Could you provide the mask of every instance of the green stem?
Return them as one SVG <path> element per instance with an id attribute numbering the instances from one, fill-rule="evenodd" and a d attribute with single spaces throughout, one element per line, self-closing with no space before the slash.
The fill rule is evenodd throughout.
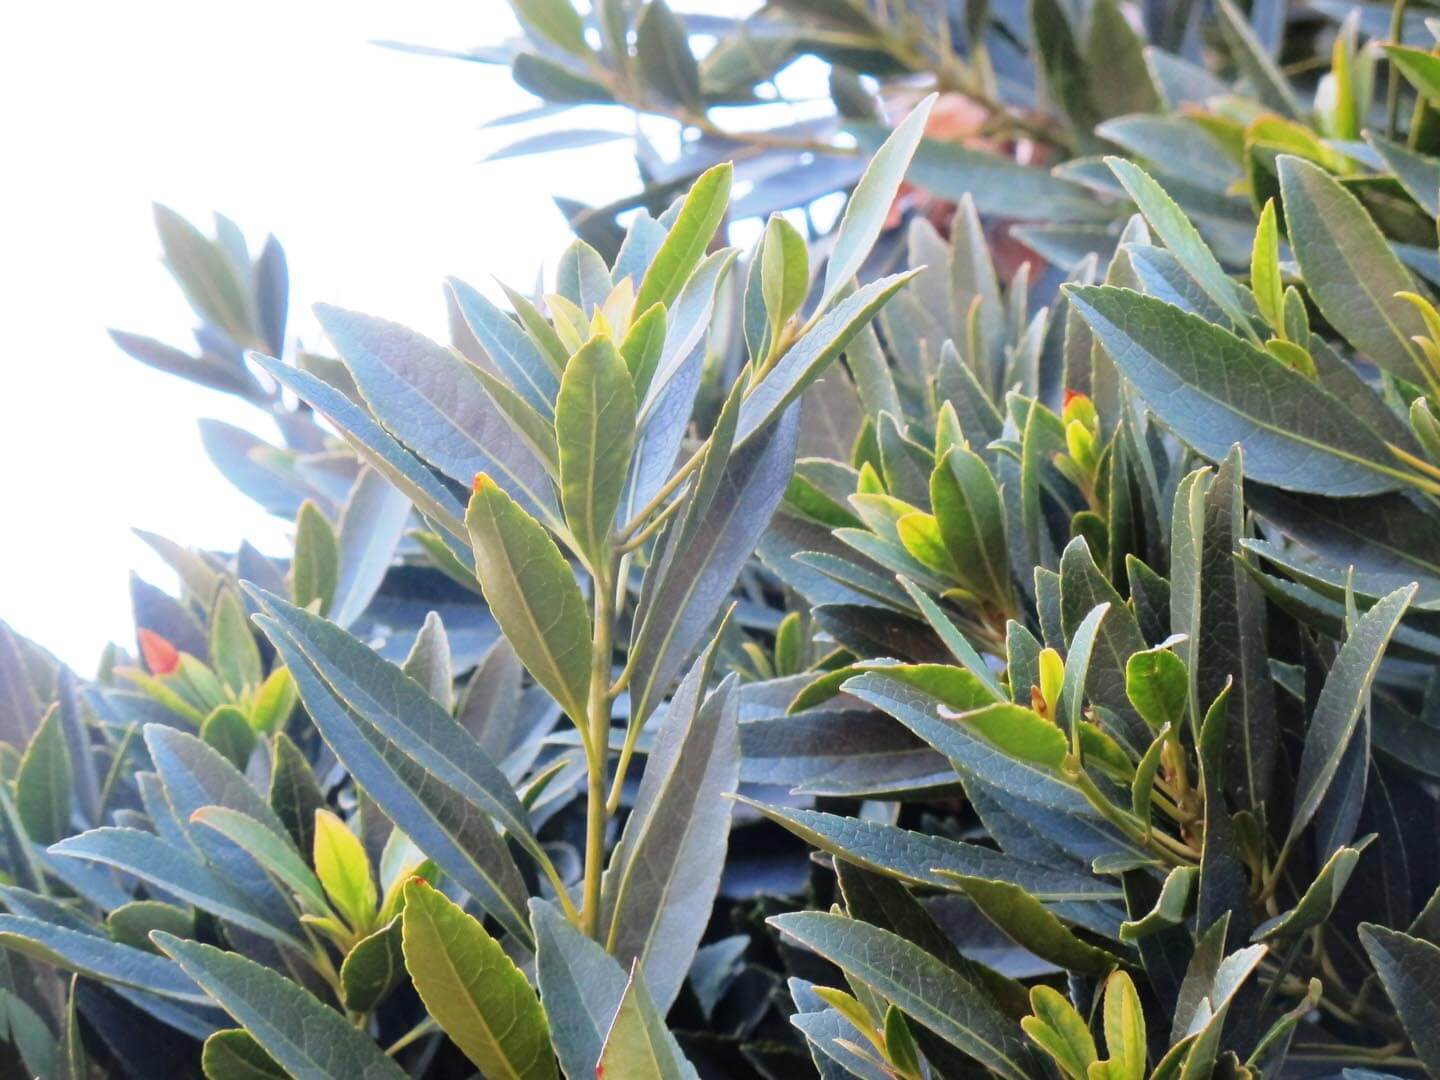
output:
<path id="1" fill-rule="evenodd" d="M 608 557 L 602 573 L 595 578 L 593 591 L 595 607 L 588 709 L 589 746 L 588 750 L 587 821 L 582 908 L 583 930 L 593 940 L 598 937 L 601 875 L 604 861 L 604 834 L 609 817 L 605 787 L 610 721 L 610 677 L 613 625 L 613 609 L 609 576 L 610 563 Z"/>

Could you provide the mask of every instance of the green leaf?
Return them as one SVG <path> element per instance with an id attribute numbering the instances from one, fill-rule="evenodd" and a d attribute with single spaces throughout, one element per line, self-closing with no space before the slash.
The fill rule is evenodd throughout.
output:
<path id="1" fill-rule="evenodd" d="M 510 316 L 468 284 L 451 277 L 447 282 L 461 316 L 476 339 L 510 386 L 546 420 L 553 416 L 553 403 L 558 390 L 558 375 L 531 339 Z"/>
<path id="2" fill-rule="evenodd" d="M 1252 936 L 1252 941 L 1266 941 L 1285 935 L 1296 934 L 1322 924 L 1328 919 L 1346 886 L 1362 850 L 1369 844 L 1369 837 L 1354 846 L 1338 848 L 1329 858 L 1294 907 L 1257 927 Z"/>
<path id="3" fill-rule="evenodd" d="M 373 1011 L 403 980 L 406 970 L 403 956 L 401 918 L 397 915 L 372 933 L 355 943 L 346 955 L 340 969 L 341 987 L 346 1008 L 354 1012 L 367 1013 Z"/>
<path id="4" fill-rule="evenodd" d="M 526 29 L 535 33 L 544 41 L 576 56 L 585 57 L 591 53 L 585 39 L 583 23 L 579 14 L 568 0 L 509 0 L 511 7 Z"/>
<path id="5" fill-rule="evenodd" d="M 665 97 L 696 112 L 703 111 L 700 71 L 689 45 L 688 36 L 683 21 L 673 13 L 664 0 L 651 0 L 641 10 L 636 23 L 636 53 L 640 69 L 649 85 Z"/>
<path id="6" fill-rule="evenodd" d="M 339 577 L 339 556 L 338 541 L 332 525 L 315 503 L 307 499 L 301 506 L 296 522 L 296 538 L 291 570 L 291 597 L 298 606 L 307 607 L 318 600 L 318 613 L 325 614 L 333 600 Z"/>
<path id="7" fill-rule="evenodd" d="M 1228 275 L 1180 208 L 1151 176 L 1138 166 L 1122 158 L 1108 157 L 1106 162 L 1144 215 L 1147 221 L 1186 270 L 1225 313 L 1238 331 L 1250 333 L 1250 315 L 1241 299 L 1240 288 Z"/>
<path id="8" fill-rule="evenodd" d="M 699 177 L 686 195 L 678 216 L 638 287 L 633 310 L 644 313 L 656 302 L 671 307 L 692 273 L 702 260 L 727 210 L 733 170 L 729 162 L 712 167 Z"/>
<path id="9" fill-rule="evenodd" d="M 315 872 L 330 901 L 356 931 L 367 933 L 374 919 L 378 898 L 369 859 L 361 842 L 344 822 L 329 810 L 316 810 L 313 861 Z"/>
<path id="10" fill-rule="evenodd" d="M 326 333 L 340 353 L 375 418 L 395 436 L 456 482 L 468 486 L 479 472 L 492 475 L 528 512 L 560 526 L 549 475 L 543 462 L 516 433 L 473 372 L 473 366 L 457 353 L 400 324 L 321 304 L 315 311 Z"/>
<path id="11" fill-rule="evenodd" d="M 413 880 L 404 886 L 403 947 L 406 967 L 425 1006 L 438 1024 L 485 1076 L 501 1080 L 548 1080 L 556 1075 L 547 1022 L 536 995 L 500 944 L 473 918 L 424 881 Z"/>
<path id="12" fill-rule="evenodd" d="M 852 192 L 843 217 L 837 229 L 827 265 L 823 291 L 816 310 L 825 310 L 857 274 L 882 231 L 911 160 L 921 141 L 936 95 L 932 94 L 921 101 L 894 130 L 876 152 Z"/>
<path id="13" fill-rule="evenodd" d="M 211 711 L 202 723 L 199 733 L 202 740 L 218 752 L 239 769 L 245 769 L 258 739 L 248 717 L 240 708 L 230 705 L 222 705 Z"/>
<path id="14" fill-rule="evenodd" d="M 1147 1055 L 1146 1033 L 1143 1013 L 1135 987 L 1129 975 L 1122 971 L 1115 971 L 1106 980 L 1103 1010 L 1103 1022 L 1109 1056 L 1107 1060 L 1104 1080 L 1144 1080 Z M 1096 1080 L 1100 1080 L 1092 1071 L 1091 1076 Z"/>
<path id="15" fill-rule="evenodd" d="M 192 820 L 214 829 L 247 851 L 264 867 L 299 897 L 310 912 L 317 915 L 326 913 L 329 909 L 321 883 L 297 850 L 269 828 L 245 814 L 225 807 L 208 806 L 194 812 Z"/>
<path id="16" fill-rule="evenodd" d="M 1178 726 L 1187 709 L 1189 697 L 1189 679 L 1184 663 L 1166 647 L 1156 647 L 1132 655 L 1126 663 L 1126 691 L 1128 699 L 1145 722 L 1157 733 L 1167 724 Z"/>
<path id="17" fill-rule="evenodd" d="M 529 903 L 536 944 L 536 975 L 556 1054 L 567 1077 L 573 1079 L 594 1077 L 608 1029 L 628 986 L 625 972 L 605 950 L 569 923 L 552 904 L 535 898 Z"/>
<path id="18" fill-rule="evenodd" d="M 761 249 L 761 290 L 769 320 L 771 342 L 777 340 L 782 328 L 803 304 L 809 289 L 809 257 L 804 237 L 781 214 L 773 214 L 767 224 Z"/>
<path id="19" fill-rule="evenodd" d="M 728 798 L 735 790 L 739 774 L 738 696 L 733 676 L 705 697 L 719 636 L 696 662 L 667 705 L 629 818 L 605 875 L 602 894 L 602 926 L 608 926 L 607 950 L 624 965 L 637 962 L 662 1012 L 668 1011 L 684 982 L 719 886 L 729 833 L 732 807 Z"/>
<path id="20" fill-rule="evenodd" d="M 72 793 L 71 761 L 62 725 L 61 705 L 57 703 L 50 707 L 25 749 L 16 777 L 15 807 L 29 840 L 38 844 L 49 845 L 70 834 Z"/>
<path id="21" fill-rule="evenodd" d="M 155 221 L 164 253 L 165 264 L 180 286 L 191 306 L 203 320 L 216 322 L 237 343 L 244 347 L 259 343 L 255 340 L 253 304 L 250 295 L 221 246 L 207 238 L 187 220 L 169 208 L 156 204 L 154 208 Z"/>
<path id="22" fill-rule="evenodd" d="M 293 681 L 285 667 L 276 667 L 259 686 L 251 706 L 250 723 L 255 732 L 263 734 L 281 733 L 291 714 L 297 698 Z"/>
<path id="23" fill-rule="evenodd" d="M 814 811 L 769 806 L 738 795 L 738 800 L 826 853 L 870 871 L 912 884 L 938 888 L 950 888 L 948 881 L 934 869 L 941 867 L 988 879 L 1012 881 L 1044 901 L 1114 899 L 1118 894 L 1113 884 L 1088 873 L 1083 875 L 1039 866 L 987 848 L 877 822 Z"/>
<path id="24" fill-rule="evenodd" d="M 637 400 L 644 400 L 662 355 L 666 338 L 668 311 L 666 305 L 657 302 L 633 320 L 620 347 L 620 352 L 632 381 L 634 394 Z"/>
<path id="25" fill-rule="evenodd" d="M 530 932 L 523 913 L 526 891 L 515 862 L 494 826 L 498 820 L 512 838 L 534 854 L 539 845 L 529 827 L 527 814 L 504 775 L 470 735 L 417 684 L 344 631 L 258 590 L 255 595 L 267 612 L 257 619 L 293 673 L 308 712 L 324 739 L 360 786 L 376 801 L 392 821 L 507 928 L 525 942 Z"/>
<path id="26" fill-rule="evenodd" d="M 987 742 L 1011 757 L 1059 770 L 1069 749 L 1065 734 L 1059 727 L 1027 708 L 1007 702 L 997 702 L 979 709 L 960 713 L 942 709 L 942 715 L 972 729 Z M 935 746 L 943 754 L 947 749 L 942 745 Z"/>
<path id="27" fill-rule="evenodd" d="M 1390 593 L 1359 618 L 1340 649 L 1319 696 L 1306 734 L 1295 786 L 1294 808 L 1286 842 L 1287 848 L 1310 822 L 1334 779 L 1362 712 L 1369 702 L 1371 685 L 1387 646 L 1418 587 L 1413 584 Z"/>
<path id="28" fill-rule="evenodd" d="M 449 642 L 441 618 L 437 612 L 429 611 L 402 665 L 402 670 L 423 687 L 436 702 L 447 711 L 452 711 L 454 704 L 452 658 Z"/>
<path id="29" fill-rule="evenodd" d="M 808 332 L 792 345 L 746 396 L 741 408 L 735 442 L 738 447 L 763 429 L 821 375 L 828 364 L 842 353 L 892 295 L 917 274 L 912 270 L 873 281 L 859 288 L 820 318 Z"/>
<path id="30" fill-rule="evenodd" d="M 614 98 L 608 89 L 600 83 L 579 75 L 566 66 L 535 54 L 522 52 L 511 61 L 512 78 L 521 88 L 549 102 L 568 105 L 577 104 L 604 104 L 613 102 Z"/>
<path id="31" fill-rule="evenodd" d="M 105 927 L 116 942 L 159 955 L 150 939 L 149 935 L 152 930 L 159 929 L 184 937 L 194 937 L 195 918 L 193 910 L 154 900 L 140 900 L 127 903 L 113 910 L 106 916 Z"/>
<path id="32" fill-rule="evenodd" d="M 107 939 L 99 933 L 73 929 L 27 916 L 0 914 L 0 946 L 25 956 L 105 982 L 133 988 L 195 1004 L 203 1004 L 208 1001 L 200 988 L 170 961 L 153 953 Z"/>
<path id="33" fill-rule="evenodd" d="M 251 353 L 248 357 L 285 387 L 295 393 L 338 428 L 360 458 L 414 502 L 415 506 L 456 538 L 464 538 L 463 509 L 454 496 L 423 462 L 386 432 L 367 412 L 339 390 L 314 376 L 269 357 Z"/>
<path id="34" fill-rule="evenodd" d="M 1229 0 L 1218 0 L 1219 24 L 1224 38 L 1237 65 L 1246 77 L 1262 105 L 1288 119 L 1299 120 L 1305 113 L 1290 85 L 1256 36 L 1244 14 Z"/>
<path id="35" fill-rule="evenodd" d="M 1277 332 L 1283 331 L 1283 295 L 1284 287 L 1280 272 L 1278 229 L 1273 199 L 1267 199 L 1261 213 L 1252 248 L 1250 268 L 1250 286 L 1261 314 L 1270 327 Z"/>
<path id="36" fill-rule="evenodd" d="M 608 337 L 598 336 L 587 342 L 570 360 L 563 376 L 556 406 L 555 428 L 559 446 L 561 502 L 567 524 L 592 567 L 605 567 L 616 512 L 628 473 L 635 438 L 636 396 L 626 364 Z"/>
<path id="37" fill-rule="evenodd" d="M 663 1015 L 650 998 L 638 961 L 634 967 L 605 1041 L 595 1073 L 596 1077 L 623 1077 L 638 1080 L 697 1080 L 698 1074 L 682 1053 L 673 1036 L 666 1027 Z"/>
<path id="38" fill-rule="evenodd" d="M 477 573 L 490 609 L 527 671 L 555 698 L 572 718 L 584 718 L 589 687 L 591 649 L 589 612 L 573 572 L 549 534 L 494 482 L 482 475 L 478 480 L 465 517 L 476 558 Z"/>
<path id="39" fill-rule="evenodd" d="M 1069 299 L 1123 373 L 1169 427 L 1203 456 L 1220 462 L 1237 442 L 1243 447 L 1251 479 L 1289 490 L 1340 496 L 1371 494 L 1395 489 L 1389 449 L 1338 400 L 1322 388 L 1227 331 L 1153 297 L 1110 286 L 1066 286 Z"/>
<path id="40" fill-rule="evenodd" d="M 957 446 L 949 449 L 937 463 L 929 481 L 930 500 L 945 545 L 968 587 L 991 600 L 1004 611 L 1009 608 L 1012 594 L 1004 511 L 994 476 L 982 458 L 968 449 Z"/>
<path id="41" fill-rule="evenodd" d="M 306 855 L 313 850 L 314 812 L 325 805 L 324 797 L 313 771 L 304 755 L 289 736 L 280 731 L 275 737 L 273 749 L 273 763 L 267 801 L 285 828 L 299 852 Z"/>
<path id="42" fill-rule="evenodd" d="M 978 985 L 969 983 L 953 969 L 903 938 L 844 916 L 820 912 L 797 912 L 773 917 L 767 921 L 785 937 L 827 959 L 892 1002 L 908 1016 L 1007 1080 L 1027 1080 L 1035 1075 L 1035 1063 L 1016 1023 L 997 1011 Z"/>
<path id="43" fill-rule="evenodd" d="M 325 1005 L 290 979 L 239 955 L 159 932 L 154 935 L 156 944 L 182 967 L 217 1003 L 241 1024 L 280 1067 L 297 1077 L 314 1078 L 344 1076 L 364 1080 L 400 1080 L 406 1075 L 367 1034 L 350 1024 L 341 1013 Z"/>
<path id="44" fill-rule="evenodd" d="M 1440 57 L 1422 49 L 1396 44 L 1382 44 L 1382 48 L 1390 60 L 1422 95 L 1432 101 L 1440 101 Z"/>
<path id="45" fill-rule="evenodd" d="M 224 587 L 217 597 L 211 613 L 210 632 L 210 663 L 223 683 L 237 695 L 248 688 L 259 685 L 262 678 L 261 658 L 243 605 L 233 589 Z"/>
<path id="46" fill-rule="evenodd" d="M 1033 1015 L 1022 1018 L 1021 1026 L 1027 1036 L 1049 1056 L 1068 1080 L 1087 1080 L 1089 1067 L 1098 1057 L 1093 1037 L 1084 1021 L 1065 997 L 1047 985 L 1036 985 L 1029 990 Z"/>
<path id="47" fill-rule="evenodd" d="M 133 828 L 101 827 L 65 839 L 49 848 L 52 854 L 95 861 L 132 874 L 197 907 L 265 938 L 287 944 L 296 944 L 296 938 L 257 913 L 245 895 L 188 851 L 174 846 L 154 835 Z"/>
<path id="48" fill-rule="evenodd" d="M 1440 969 L 1440 949 L 1430 942 L 1370 923 L 1361 923 L 1358 931 L 1360 940 L 1398 1014 L 1417 1056 L 1431 1075 L 1440 1074 L 1440 1009 L 1437 1005 L 1435 981 Z"/>
<path id="49" fill-rule="evenodd" d="M 1415 290 L 1414 281 L 1358 199 L 1321 168 L 1301 158 L 1287 155 L 1278 158 L 1287 232 L 1310 296 L 1327 320 L 1358 350 L 1391 373 L 1424 385 L 1428 374 L 1410 338 L 1427 332 L 1419 312 L 1395 293 Z"/>
<path id="50" fill-rule="evenodd" d="M 1087 943 L 1078 937 L 1026 890 L 1016 885 L 937 869 L 937 873 L 955 882 L 986 917 L 1021 947 L 1066 970 L 1088 975 L 1103 975 L 1123 961 L 1117 955 Z"/>
<path id="51" fill-rule="evenodd" d="M 215 1032 L 205 1040 L 201 1058 L 202 1069 L 207 1080 L 288 1080 L 289 1076 L 246 1030 L 240 1029 L 226 1029 Z"/>
<path id="52" fill-rule="evenodd" d="M 1180 866 L 1170 871 L 1161 887 L 1160 893 L 1151 910 L 1135 920 L 1122 922 L 1119 929 L 1120 940 L 1132 943 L 1166 928 L 1178 925 L 1183 922 L 1197 883 L 1200 871 L 1196 866 Z"/>

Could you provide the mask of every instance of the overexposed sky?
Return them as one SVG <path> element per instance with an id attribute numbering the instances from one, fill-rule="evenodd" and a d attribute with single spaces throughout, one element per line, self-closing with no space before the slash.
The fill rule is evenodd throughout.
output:
<path id="1" fill-rule="evenodd" d="M 635 174 L 625 141 L 549 156 L 481 163 L 516 130 L 478 130 L 482 122 L 533 104 L 503 69 L 396 53 L 368 43 L 389 38 L 455 49 L 499 41 L 516 29 L 504 0 L 132 0 L 83 2 L 11 5 L 0 40 L 3 164 L 0 174 L 0 342 L 0 617 L 89 675 L 106 640 L 130 641 L 128 570 L 173 589 L 173 576 L 130 530 L 143 527 L 187 544 L 232 550 L 242 537 L 273 553 L 288 551 L 288 527 L 228 486 L 203 453 L 194 421 L 209 415 L 274 435 L 255 409 L 139 365 L 119 352 L 104 334 L 109 325 L 187 346 L 193 318 L 161 264 L 149 204 L 160 200 L 209 228 L 209 211 L 221 210 L 244 227 L 255 248 L 273 230 L 286 246 L 294 289 L 290 331 L 318 341 L 308 304 L 321 300 L 372 312 L 444 337 L 441 279 L 453 273 L 492 293 L 491 275 L 528 287 L 542 261 L 551 267 L 569 236 L 552 193 L 601 202 L 628 189 Z"/>

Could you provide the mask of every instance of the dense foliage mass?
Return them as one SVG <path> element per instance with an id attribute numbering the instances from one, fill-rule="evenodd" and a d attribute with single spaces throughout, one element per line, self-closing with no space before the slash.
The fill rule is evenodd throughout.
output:
<path id="1" fill-rule="evenodd" d="M 166 261 L 200 320 L 194 353 L 123 331 L 115 342 L 140 361 L 250 402 L 278 426 L 281 444 L 206 421 L 204 446 L 228 480 L 295 526 L 291 558 L 197 551 L 142 533 L 180 576 L 179 598 L 135 580 L 136 653 L 114 647 L 87 681 L 0 623 L 0 1073 L 42 1076 L 645 1078 L 822 1076 L 823 1080 L 1440 1076 L 1440 529 L 1440 29 L 1419 5 L 1173 3 L 772 0 L 750 19 L 682 16 L 662 2 L 511 0 L 527 37 L 464 57 L 504 65 L 545 104 L 508 121 L 530 125 L 583 105 L 584 126 L 523 133 L 503 154 L 561 151 L 634 136 L 643 189 L 607 207 L 562 203 L 577 235 L 541 296 L 507 289 L 508 311 L 465 282 L 449 281 L 450 345 L 371 315 L 318 306 L 329 355 L 294 340 L 284 253 L 272 238 L 256 256 L 227 218 L 210 238 L 170 211 L 157 212 Z M 829 63 L 830 104 L 788 104 L 777 92 L 797 58 Z M 650 145 L 652 123 L 689 133 L 671 158 Z M 619 136 L 600 107 L 641 122 Z"/>

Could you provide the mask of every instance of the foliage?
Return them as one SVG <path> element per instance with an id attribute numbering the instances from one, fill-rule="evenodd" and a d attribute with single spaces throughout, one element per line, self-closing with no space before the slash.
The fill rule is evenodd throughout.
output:
<path id="1" fill-rule="evenodd" d="M 1104 1078 L 1440 1074 L 1434 980 L 1440 604 L 1440 344 L 1435 33 L 1402 7 L 1312 5 L 1085 4 L 769 3 L 748 20 L 678 14 L 663 4 L 513 0 L 526 40 L 480 53 L 548 103 L 521 123 L 596 102 L 692 132 L 672 161 L 636 137 L 644 191 L 609 207 L 564 206 L 578 234 L 541 297 L 506 289 L 510 313 L 464 282 L 449 283 L 453 348 L 381 319 L 320 306 L 332 360 L 287 339 L 284 255 L 272 240 L 255 260 L 226 218 L 213 240 L 161 209 L 165 257 L 202 322 L 196 355 L 117 333 L 138 359 L 250 401 L 278 421 L 284 446 L 209 426 L 206 446 L 230 480 L 297 525 L 292 559 L 196 552 L 147 536 L 180 575 L 180 599 L 136 582 L 139 663 L 115 649 L 86 683 L 7 630 L 0 634 L 5 1050 L 29 1073 L 242 1076 L 728 1076 Z M 774 81 L 800 55 L 828 61 L 833 112 L 772 127 Z M 592 145 L 613 131 L 526 134 L 507 154 Z M 734 222 L 765 217 L 749 252 L 726 246 Z M 833 231 L 811 204 L 847 192 Z"/>

